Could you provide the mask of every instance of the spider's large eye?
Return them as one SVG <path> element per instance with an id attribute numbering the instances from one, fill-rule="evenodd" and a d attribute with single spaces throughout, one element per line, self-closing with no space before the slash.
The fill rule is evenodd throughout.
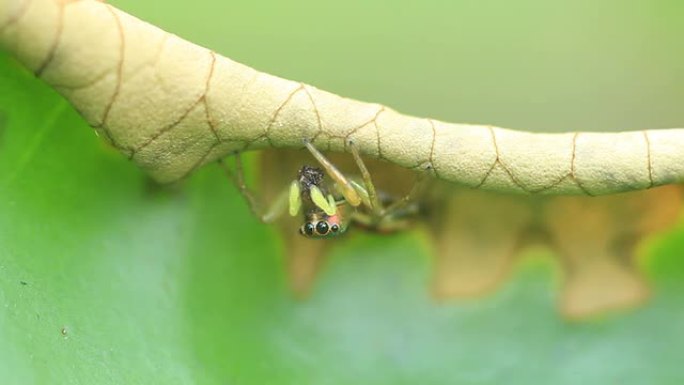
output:
<path id="1" fill-rule="evenodd" d="M 303 226 L 304 234 L 311 236 L 313 235 L 314 231 L 314 225 L 310 222 L 308 222 Z"/>
<path id="2" fill-rule="evenodd" d="M 328 223 L 324 221 L 319 221 L 316 226 L 316 230 L 318 234 L 322 235 L 326 235 L 328 233 L 329 227 Z"/>

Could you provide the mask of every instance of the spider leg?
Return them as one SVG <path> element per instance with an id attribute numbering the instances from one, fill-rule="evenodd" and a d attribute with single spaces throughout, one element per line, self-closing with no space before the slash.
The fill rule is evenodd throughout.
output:
<path id="1" fill-rule="evenodd" d="M 426 174 L 420 174 L 412 188 L 406 195 L 390 204 L 378 215 L 374 213 L 365 213 L 357 211 L 352 214 L 352 218 L 356 223 L 382 233 L 390 233 L 405 230 L 411 227 L 415 223 L 412 219 L 413 215 L 417 214 L 419 210 L 419 206 L 415 204 L 428 184 L 429 180 Z"/>
<path id="2" fill-rule="evenodd" d="M 354 187 L 354 185 L 319 151 L 309 142 L 305 141 L 305 146 L 317 160 L 325 170 L 328 175 L 334 180 L 341 193 L 349 204 L 354 207 L 358 207 L 363 201 L 361 197 Z"/>
<path id="3" fill-rule="evenodd" d="M 376 190 L 369 172 L 359 153 L 357 148 L 354 146 L 352 141 L 348 141 L 349 146 L 355 161 L 361 173 L 367 194 L 370 205 L 369 207 L 372 213 L 376 216 L 380 216 L 384 211 L 380 202 L 378 198 Z"/>
<path id="4" fill-rule="evenodd" d="M 372 214 L 364 213 L 356 211 L 352 213 L 352 217 L 353 221 L 363 227 L 371 228 L 380 233 L 390 233 L 405 230 L 409 228 L 413 225 L 413 221 L 403 218 L 384 217 L 380 220 Z"/>
<path id="5" fill-rule="evenodd" d="M 390 217 L 400 213 L 403 211 L 407 210 L 408 206 L 417 201 L 422 194 L 429 183 L 430 178 L 426 172 L 422 172 L 417 175 L 415 183 L 409 192 L 401 198 L 393 202 L 385 208 L 381 214 L 382 218 Z"/>
<path id="6" fill-rule="evenodd" d="M 288 206 L 288 199 L 291 195 L 290 186 L 279 194 L 274 202 L 264 211 L 263 207 L 258 201 L 255 195 L 247 185 L 245 180 L 240 154 L 235 154 L 235 172 L 231 171 L 222 160 L 218 160 L 219 165 L 236 187 L 244 198 L 254 216 L 264 223 L 272 223 L 285 213 Z M 297 203 L 290 200 L 291 209 Z M 301 204 L 296 207 L 298 211 Z"/>
<path id="7" fill-rule="evenodd" d="M 353 142 L 349 141 L 348 143 L 355 161 L 361 173 L 365 187 L 365 191 L 360 191 L 361 194 L 364 195 L 369 202 L 369 207 L 376 218 L 378 222 L 386 222 L 386 220 L 406 210 L 408 206 L 414 202 L 419 198 L 428 182 L 427 173 L 423 172 L 418 174 L 416 181 L 408 194 L 392 203 L 387 207 L 384 207 L 380 201 L 370 174 L 365 164 Z M 357 184 L 357 189 L 362 188 Z"/>
<path id="8" fill-rule="evenodd" d="M 358 211 L 354 213 L 354 220 L 360 224 L 377 229 L 382 232 L 389 232 L 404 229 L 411 223 L 405 217 L 417 211 L 417 206 L 413 204 L 421 195 L 429 181 L 427 173 L 420 173 L 410 191 L 404 196 L 385 207 L 380 200 L 369 171 L 358 150 L 350 140 L 348 144 L 356 164 L 361 174 L 362 180 L 358 182 L 347 178 L 320 152 L 309 142 L 304 142 L 307 148 L 335 182 L 339 191 L 351 206 L 356 207 L 362 204 L 369 209 L 364 213 Z"/>

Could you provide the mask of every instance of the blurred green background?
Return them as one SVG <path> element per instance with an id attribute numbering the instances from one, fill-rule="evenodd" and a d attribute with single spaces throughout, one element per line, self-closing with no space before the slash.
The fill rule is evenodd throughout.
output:
<path id="1" fill-rule="evenodd" d="M 216 167 L 207 167 L 180 185 L 163 188 L 150 183 L 134 165 L 103 144 L 64 100 L 6 56 L 0 53 L 0 380 L 2 384 L 62 383 L 85 384 L 519 384 L 542 383 L 571 384 L 680 384 L 684 379 L 684 226 L 670 230 L 640 250 L 656 295 L 647 307 L 582 323 L 566 322 L 554 310 L 560 276 L 550 251 L 533 249 L 496 293 L 480 299 L 435 303 L 426 289 L 431 267 L 424 237 L 416 232 L 387 237 L 358 234 L 339 244 L 323 272 L 311 299 L 299 303 L 287 294 L 280 246 L 272 229 L 257 222 Z M 681 102 L 684 97 L 684 4 L 676 0 L 478 1 L 250 1 L 110 0 L 113 5 L 255 68 L 362 100 L 380 102 L 407 113 L 458 122 L 486 123 L 536 131 L 641 129 L 684 126 Z"/>

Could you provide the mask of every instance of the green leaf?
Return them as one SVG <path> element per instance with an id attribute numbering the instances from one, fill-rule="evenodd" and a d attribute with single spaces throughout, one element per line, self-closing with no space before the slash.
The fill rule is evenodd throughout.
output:
<path id="1" fill-rule="evenodd" d="M 0 156 L 0 302 L 0 377 L 7 383 L 45 383 L 60 379 L 78 383 L 279 383 L 442 383 L 446 382 L 515 383 L 546 382 L 571 383 L 580 372 L 586 380 L 626 379 L 635 382 L 681 379 L 679 359 L 684 352 L 684 310 L 684 263 L 676 256 L 684 253 L 683 229 L 672 234 L 655 249 L 651 268 L 659 293 L 651 304 L 630 314 L 581 324 L 566 323 L 554 311 L 554 284 L 548 259 L 531 259 L 516 272 L 513 281 L 495 294 L 482 300 L 444 304 L 435 303 L 425 290 L 429 263 L 424 246 L 414 234 L 389 237 L 362 236 L 337 249 L 312 298 L 301 302 L 292 300 L 285 287 L 278 245 L 270 228 L 258 224 L 217 167 L 204 170 L 185 185 L 172 189 L 152 185 L 134 166 L 103 144 L 61 98 L 4 56 L 0 62 L 3 89 L 1 102 L 4 126 Z"/>
<path id="2" fill-rule="evenodd" d="M 309 299 L 295 301 L 286 289 L 281 246 L 272 228 L 259 224 L 217 166 L 205 168 L 180 186 L 162 187 L 154 185 L 132 164 L 104 144 L 62 98 L 2 54 L 0 63 L 0 378 L 3 384 L 73 383 L 78 384 L 226 384 L 331 384 L 560 383 L 680 383 L 684 378 L 680 363 L 684 348 L 684 230 L 681 226 L 647 246 L 645 266 L 654 285 L 655 297 L 646 306 L 627 313 L 579 323 L 565 322 L 555 311 L 557 269 L 547 251 L 531 251 L 506 285 L 489 296 L 469 301 L 434 302 L 426 289 L 431 267 L 424 238 L 417 232 L 393 236 L 358 235 L 337 246 Z M 207 40 L 218 38 L 206 31 Z"/>

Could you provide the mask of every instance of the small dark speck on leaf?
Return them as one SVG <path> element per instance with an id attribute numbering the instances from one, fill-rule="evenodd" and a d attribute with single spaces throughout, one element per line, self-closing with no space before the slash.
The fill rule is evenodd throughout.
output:
<path id="1" fill-rule="evenodd" d="M 28 285 L 29 284 L 25 281 L 20 281 L 20 284 L 24 286 Z"/>
<path id="2" fill-rule="evenodd" d="M 61 329 L 61 333 L 63 337 L 67 338 L 68 336 L 68 331 L 66 327 L 62 327 Z"/>

